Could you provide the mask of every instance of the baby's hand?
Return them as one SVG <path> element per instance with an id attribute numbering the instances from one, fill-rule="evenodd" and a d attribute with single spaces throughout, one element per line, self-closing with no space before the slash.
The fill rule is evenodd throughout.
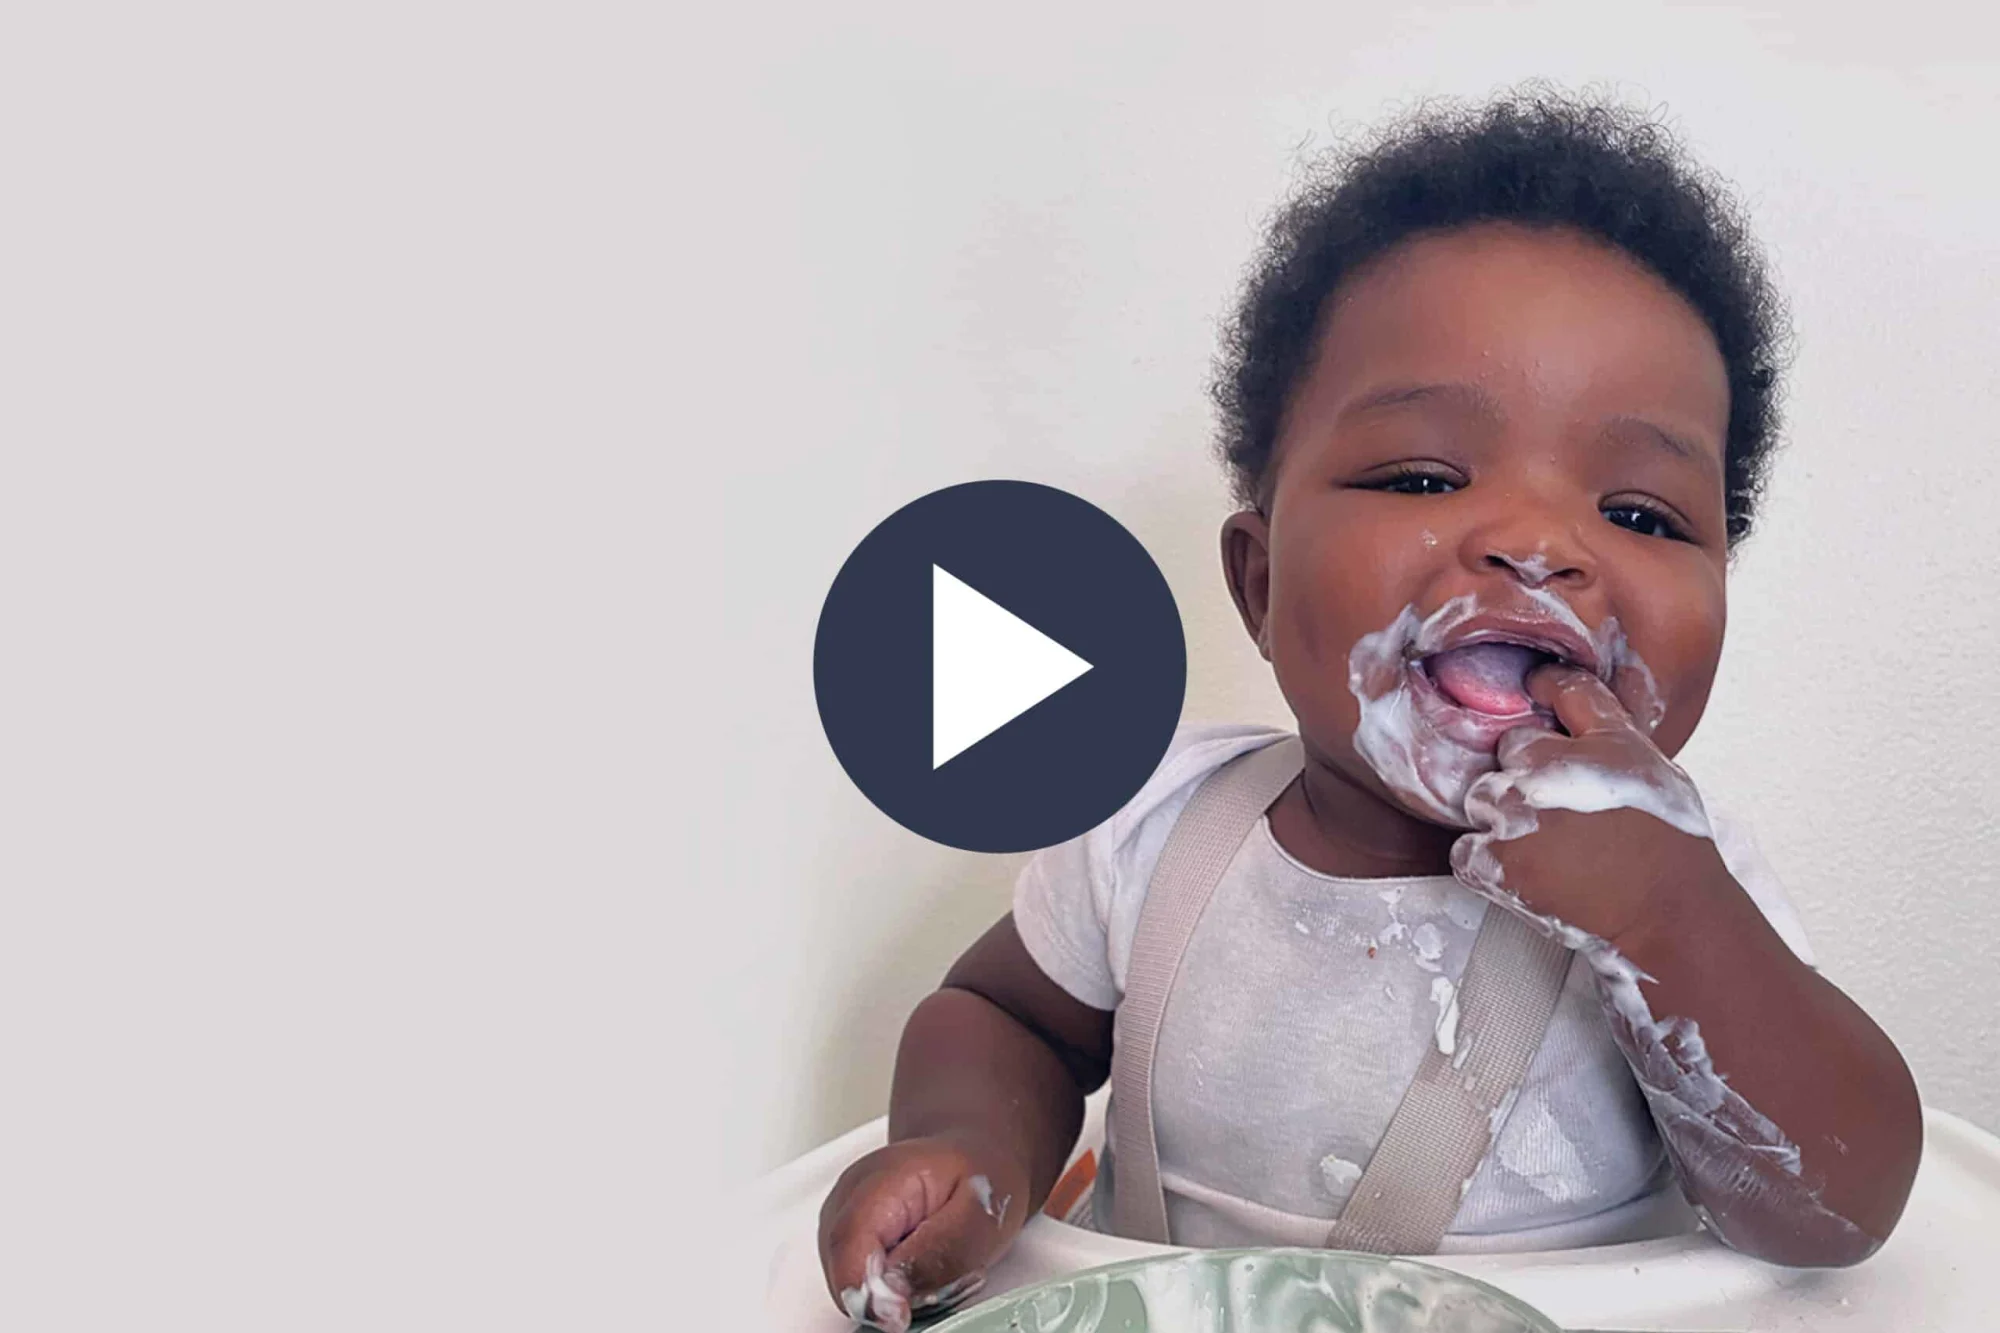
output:
<path id="1" fill-rule="evenodd" d="M 1680 884 L 1709 882 L 1721 863 L 1699 795 L 1687 775 L 1663 755 L 1607 686 L 1590 673 L 1552 664 L 1530 675 L 1529 693 L 1553 712 L 1568 734 L 1523 728 L 1506 734 L 1497 748 L 1501 769 L 1478 780 L 1468 792 L 1465 812 L 1474 829 L 1454 843 L 1451 863 L 1460 881 L 1500 903 L 1567 924 L 1614 944 L 1654 916 L 1666 892 Z"/>
<path id="2" fill-rule="evenodd" d="M 891 1144 L 858 1160 L 841 1176 L 820 1212 L 820 1254 L 830 1292 L 849 1317 L 895 1333 L 908 1329 L 913 1314 L 939 1313 L 967 1299 L 983 1286 L 986 1269 L 1005 1251 L 1026 1220 L 1028 1184 L 1024 1171 L 999 1153 L 971 1148 L 944 1138 L 918 1138 Z"/>

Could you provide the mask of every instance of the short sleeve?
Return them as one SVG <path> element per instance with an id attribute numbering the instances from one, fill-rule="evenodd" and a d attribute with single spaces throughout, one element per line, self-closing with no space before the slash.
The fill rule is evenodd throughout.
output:
<path id="1" fill-rule="evenodd" d="M 1016 928 L 1030 956 L 1047 976 L 1082 1003 L 1101 1010 L 1114 1010 L 1121 994 L 1110 969 L 1107 933 L 1111 884 L 1106 871 L 1109 822 L 1086 834 L 1036 853 L 1023 869 L 1016 883 L 1013 911 Z"/>
<path id="2" fill-rule="evenodd" d="M 1757 845 L 1747 823 L 1735 819 L 1723 812 L 1711 810 L 1709 816 L 1716 847 L 1730 873 L 1756 905 L 1777 934 L 1801 961 L 1813 968 L 1817 964 L 1801 918 L 1770 864 Z"/>
<path id="3" fill-rule="evenodd" d="M 1285 732 L 1262 726 L 1185 724 L 1179 729 L 1154 774 L 1128 804 L 1101 825 L 1076 838 L 1039 851 L 1026 863 L 1016 882 L 1013 911 L 1016 928 L 1027 951 L 1044 973 L 1081 1003 L 1103 1010 L 1115 1009 L 1123 993 L 1127 966 L 1148 882 L 1171 828 L 1201 782 L 1229 759 L 1284 738 Z"/>

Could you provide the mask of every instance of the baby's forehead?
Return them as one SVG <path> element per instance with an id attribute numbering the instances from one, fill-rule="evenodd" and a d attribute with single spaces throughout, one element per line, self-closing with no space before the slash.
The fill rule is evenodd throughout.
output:
<path id="1" fill-rule="evenodd" d="M 1722 443 L 1729 417 L 1728 368 L 1707 324 L 1685 299 L 1634 259 L 1605 244 L 1572 232 L 1490 226 L 1421 238 L 1398 247 L 1349 279 L 1329 303 L 1298 407 L 1309 416 L 1351 408 L 1356 400 L 1423 385 L 1469 385 L 1479 391 L 1419 395 L 1400 406 L 1429 413 L 1573 414 L 1666 413 Z"/>

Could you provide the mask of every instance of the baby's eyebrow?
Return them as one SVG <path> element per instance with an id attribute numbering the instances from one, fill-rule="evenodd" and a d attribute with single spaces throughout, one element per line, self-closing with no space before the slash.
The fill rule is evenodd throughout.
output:
<path id="1" fill-rule="evenodd" d="M 1497 399 L 1481 386 L 1465 382 L 1435 382 L 1392 385 L 1373 390 L 1349 402 L 1339 414 L 1342 419 L 1404 406 L 1439 403 L 1495 423 L 1504 422 L 1504 413 Z"/>
<path id="2" fill-rule="evenodd" d="M 1678 457 L 1696 462 L 1706 470 L 1713 472 L 1719 470 L 1714 451 L 1700 446 L 1684 436 L 1643 417 L 1622 414 L 1608 420 L 1604 433 L 1605 437 L 1615 439 L 1633 436 L 1655 445 Z"/>

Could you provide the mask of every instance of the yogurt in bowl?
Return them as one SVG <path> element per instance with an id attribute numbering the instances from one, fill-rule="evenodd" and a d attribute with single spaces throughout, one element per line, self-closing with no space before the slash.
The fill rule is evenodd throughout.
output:
<path id="1" fill-rule="evenodd" d="M 1428 1264 L 1377 1255 L 1305 1249 L 1252 1249 L 1187 1252 L 1112 1264 L 1014 1291 L 932 1325 L 929 1333 L 1562 1333 L 1556 1323 L 1516 1298 L 1485 1283 Z"/>

